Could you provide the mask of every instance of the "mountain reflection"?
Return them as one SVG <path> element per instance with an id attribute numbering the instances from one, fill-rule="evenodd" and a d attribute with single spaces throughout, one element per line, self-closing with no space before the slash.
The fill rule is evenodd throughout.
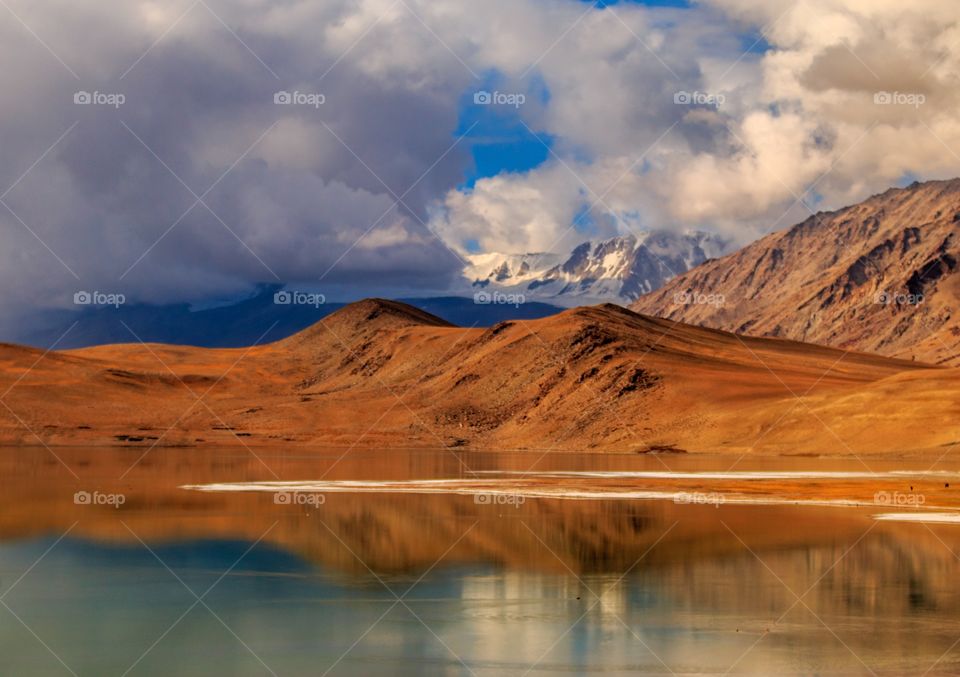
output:
<path id="1" fill-rule="evenodd" d="M 807 506 L 679 505 L 669 501 L 527 499 L 518 505 L 478 503 L 473 496 L 444 494 L 329 493 L 319 505 L 277 503 L 271 493 L 205 493 L 179 489 L 180 484 L 319 478 L 391 480 L 469 477 L 463 470 L 526 470 L 534 459 L 521 455 L 474 455 L 397 451 L 342 456 L 342 450 L 301 456 L 263 455 L 263 463 L 245 453 L 213 454 L 196 450 L 156 450 L 127 472 L 140 450 L 58 450 L 79 480 L 45 450 L 7 450 L 0 458 L 0 559 L 5 589 L 48 548 L 52 550 L 9 598 L 24 615 L 43 607 L 44 587 L 56 573 L 62 601 L 110 610 L 87 620 L 88 632 L 116 632 L 110 613 L 130 614 L 122 599 L 146 594 L 152 601 L 137 607 L 151 629 L 157 622 L 150 614 L 176 617 L 174 606 L 191 602 L 181 583 L 200 593 L 228 572 L 210 598 L 225 614 L 240 613 L 235 605 L 254 605 L 258 615 L 243 622 L 267 653 L 308 632 L 292 621 L 325 633 L 315 659 L 329 663 L 387 607 L 390 623 L 373 634 L 380 652 L 428 657 L 456 673 L 462 666 L 409 623 L 414 612 L 462 656 L 484 656 L 492 669 L 522 672 L 540 658 L 542 668 L 572 669 L 603 644 L 605 664 L 619 670 L 654 669 L 725 670 L 732 666 L 757 673 L 797 664 L 803 673 L 839 663 L 864 672 L 854 653 L 876 668 L 896 671 L 906 657 L 929 656 L 932 665 L 960 633 L 960 594 L 953 583 L 960 572 L 960 528 L 874 521 L 863 509 Z M 545 459 L 538 469 L 616 470 L 663 467 L 649 458 L 564 455 Z M 120 506 L 74 503 L 77 491 L 124 495 Z M 116 671 L 117 663 L 137 658 L 132 638 L 110 662 L 89 664 Z M 670 458 L 667 463 L 695 470 L 699 460 Z M 825 642 L 813 664 L 804 647 Z M 780 460 L 778 468 L 802 467 L 803 461 Z M 936 669 L 956 666 L 948 655 Z M 10 657 L 8 667 L 30 667 Z M 183 651 L 187 638 L 171 641 Z"/>

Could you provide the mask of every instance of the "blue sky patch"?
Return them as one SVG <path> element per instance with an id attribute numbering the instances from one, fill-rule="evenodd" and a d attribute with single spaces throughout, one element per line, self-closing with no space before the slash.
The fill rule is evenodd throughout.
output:
<path id="1" fill-rule="evenodd" d="M 526 172 L 544 163 L 548 158 L 555 139 L 548 134 L 535 130 L 523 116 L 526 109 L 540 109 L 549 102 L 550 94 L 545 82 L 539 77 L 532 78 L 523 85 L 508 82 L 497 72 L 486 73 L 480 86 L 466 91 L 461 100 L 459 122 L 455 133 L 458 137 L 468 131 L 463 142 L 469 148 L 473 161 L 459 188 L 472 188 L 479 179 L 492 177 L 504 172 Z"/>

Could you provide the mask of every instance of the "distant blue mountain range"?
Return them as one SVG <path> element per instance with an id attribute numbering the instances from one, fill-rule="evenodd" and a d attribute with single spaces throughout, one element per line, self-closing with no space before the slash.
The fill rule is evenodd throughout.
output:
<path id="1" fill-rule="evenodd" d="M 280 340 L 309 326 L 348 304 L 326 303 L 318 305 L 276 303 L 274 296 L 283 287 L 263 284 L 252 297 L 232 304 L 194 310 L 187 304 L 154 305 L 84 306 L 79 310 L 46 311 L 29 329 L 2 340 L 46 349 L 56 344 L 57 350 L 115 343 L 135 343 L 139 341 L 206 347 L 241 347 Z M 451 297 L 399 299 L 459 326 L 490 326 L 504 320 L 540 318 L 560 312 L 561 307 L 531 301 L 517 305 L 475 303 L 473 298 Z"/>

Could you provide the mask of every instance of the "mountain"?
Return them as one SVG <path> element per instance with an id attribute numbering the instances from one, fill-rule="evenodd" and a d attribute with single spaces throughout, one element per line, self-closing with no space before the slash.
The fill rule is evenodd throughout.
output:
<path id="1" fill-rule="evenodd" d="M 280 340 L 308 327 L 330 314 L 344 307 L 345 303 L 285 304 L 275 302 L 275 295 L 283 289 L 280 285 L 261 285 L 250 298 L 214 307 L 195 309 L 187 304 L 152 305 L 134 304 L 112 307 L 82 306 L 80 310 L 47 311 L 29 323 L 30 329 L 5 339 L 11 341 L 45 349 L 55 345 L 61 349 L 78 348 L 104 344 L 145 342 L 210 347 L 239 347 Z M 559 312 L 562 308 L 544 303 L 528 302 L 521 304 L 482 304 L 471 298 L 450 296 L 446 297 L 407 299 L 408 303 L 459 325 L 486 327 L 506 320 L 539 318 Z"/>
<path id="2" fill-rule="evenodd" d="M 275 343 L 243 349 L 209 349 L 162 345 L 113 345 L 50 353 L 20 346 L 0 345 L 0 386 L 12 415 L 0 418 L 0 444 L 176 446 L 268 445 L 450 447 L 545 450 L 680 451 L 853 454 L 891 452 L 953 444 L 955 433 L 941 425 L 954 412 L 960 387 L 960 371 L 775 339 L 748 338 L 640 315 L 613 304 L 569 310 L 538 320 L 503 322 L 489 328 L 462 328 L 407 304 L 371 299 L 346 306 L 303 331 Z"/>
<path id="3" fill-rule="evenodd" d="M 659 287 L 675 273 L 685 271 L 722 251 L 722 242 L 705 232 L 680 235 L 647 233 L 639 241 L 631 236 L 584 243 L 566 257 L 550 254 L 499 255 L 473 255 L 463 281 L 446 296 L 402 299 L 406 302 L 461 326 L 487 327 L 504 321 L 542 318 L 559 312 L 561 308 L 610 300 L 625 305 L 644 292 Z M 0 339 L 45 349 L 55 345 L 63 349 L 118 343 L 152 342 L 203 347 L 237 347 L 280 340 L 308 327 L 346 305 L 339 302 L 277 304 L 273 296 L 285 288 L 280 285 L 260 285 L 249 298 L 197 309 L 189 304 L 129 304 L 118 306 L 80 306 L 76 309 L 44 311 L 35 315 L 18 331 Z"/>
<path id="4" fill-rule="evenodd" d="M 913 184 L 906 188 L 889 190 L 851 207 L 815 215 L 787 230 L 773 233 L 724 258 L 709 261 L 635 302 L 632 309 L 664 318 L 758 336 L 772 336 L 947 365 L 960 365 L 960 277 L 957 273 L 960 256 L 960 179 Z"/>
<path id="5" fill-rule="evenodd" d="M 668 280 L 722 253 L 726 244 L 716 236 L 701 232 L 692 231 L 680 235 L 664 232 L 646 232 L 637 237 L 630 235 L 581 243 L 567 257 L 549 253 L 503 254 L 489 253 L 470 256 L 464 276 L 477 294 L 498 292 L 507 295 L 522 295 L 565 306 L 582 305 L 607 301 L 626 304 L 664 285 Z"/>

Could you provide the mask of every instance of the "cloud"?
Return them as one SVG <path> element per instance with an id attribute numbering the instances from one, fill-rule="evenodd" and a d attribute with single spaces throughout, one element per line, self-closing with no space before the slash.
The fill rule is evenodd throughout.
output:
<path id="1" fill-rule="evenodd" d="M 0 74 L 0 135 L 6 140 L 0 187 L 10 211 L 0 207 L 3 242 L 0 273 L 5 288 L 18 290 L 5 306 L 68 306 L 76 288 L 118 289 L 134 300 L 165 302 L 239 292 L 260 281 L 304 281 L 344 285 L 379 280 L 382 294 L 394 286 L 442 288 L 463 264 L 424 225 L 427 203 L 462 179 L 469 153 L 456 139 L 457 95 L 472 77 L 426 29 L 414 29 L 415 16 L 381 12 L 388 3 L 292 3 L 277 7 L 256 3 L 167 6 L 154 3 L 110 1 L 83 5 L 11 3 L 11 8 L 40 39 L 14 20 L 2 22 L 0 52 L 20 66 Z M 299 92 L 306 103 L 275 104 L 277 91 Z M 89 92 L 94 103 L 77 106 L 74 93 Z M 97 98 L 114 101 L 119 93 L 123 105 L 97 105 Z M 384 43 L 405 53 L 379 54 Z"/>
<path id="2" fill-rule="evenodd" d="M 0 281 L 9 292 L 0 309 L 7 317 L 23 308 L 67 306 L 76 288 L 116 289 L 136 301 L 190 300 L 240 292 L 261 281 L 311 282 L 368 292 L 445 288 L 463 266 L 456 253 L 473 243 L 488 251 L 566 251 L 582 237 L 641 229 L 713 228 L 741 243 L 805 217 L 809 208 L 841 206 L 887 187 L 908 174 L 932 179 L 957 174 L 960 167 L 960 27 L 953 4 L 945 1 L 813 0 L 804 3 L 751 0 L 705 0 L 691 8 L 662 8 L 622 2 L 602 10 L 581 2 L 406 0 L 169 3 L 111 0 L 83 3 L 8 1 L 14 16 L 0 23 L 0 55 L 18 67 L 0 70 L 0 136 L 5 140 L 0 191 L 11 212 L 0 204 Z M 551 147 L 543 164 L 525 171 L 505 172 L 465 185 L 475 138 L 467 125 L 474 92 L 489 85 L 527 99 L 501 123 L 524 127 Z M 124 95 L 121 106 L 73 104 L 75 91 Z M 300 94 L 299 103 L 273 103 L 278 91 Z"/>
<path id="3" fill-rule="evenodd" d="M 960 118 L 958 78 L 960 22 L 952 3 L 932 0 L 910 4 L 861 0 L 815 0 L 805 3 L 709 0 L 697 9 L 661 14 L 618 6 L 617 15 L 596 13 L 537 66 L 553 97 L 537 128 L 556 140 L 556 158 L 526 174 L 504 176 L 448 196 L 436 218 L 441 229 L 506 250 L 534 247 L 569 227 L 588 208 L 594 221 L 608 220 L 622 232 L 641 227 L 674 229 L 703 228 L 719 231 L 741 244 L 807 217 L 811 209 L 834 208 L 862 199 L 909 176 L 941 178 L 960 174 Z M 522 195 L 528 205 L 541 204 L 539 230 L 521 207 L 492 209 L 491 203 Z M 707 105 L 672 106 L 673 91 L 704 94 Z M 570 199 L 569 179 L 555 169 L 559 162 L 580 179 L 581 199 Z M 617 18 L 630 25 L 635 38 L 624 43 L 617 31 Z M 490 220 L 486 241 L 477 236 L 477 225 Z M 637 163 L 625 176 L 609 170 Z M 763 43 L 762 54 L 747 50 Z"/>
<path id="4" fill-rule="evenodd" d="M 802 3 L 760 3 L 737 0 L 710 0 L 709 4 L 729 16 L 763 28 L 771 48 L 759 62 L 763 77 L 747 92 L 749 107 L 724 121 L 734 138 L 727 152 L 694 155 L 689 162 L 674 162 L 665 184 L 674 190 L 671 211 L 682 220 L 747 225 L 740 239 L 748 239 L 775 226 L 781 228 L 806 215 L 805 208 L 787 209 L 801 198 L 813 208 L 842 206 L 889 187 L 906 175 L 937 179 L 960 174 L 960 119 L 957 112 L 958 18 L 952 3 L 928 0 L 915 3 L 818 0 Z"/>

